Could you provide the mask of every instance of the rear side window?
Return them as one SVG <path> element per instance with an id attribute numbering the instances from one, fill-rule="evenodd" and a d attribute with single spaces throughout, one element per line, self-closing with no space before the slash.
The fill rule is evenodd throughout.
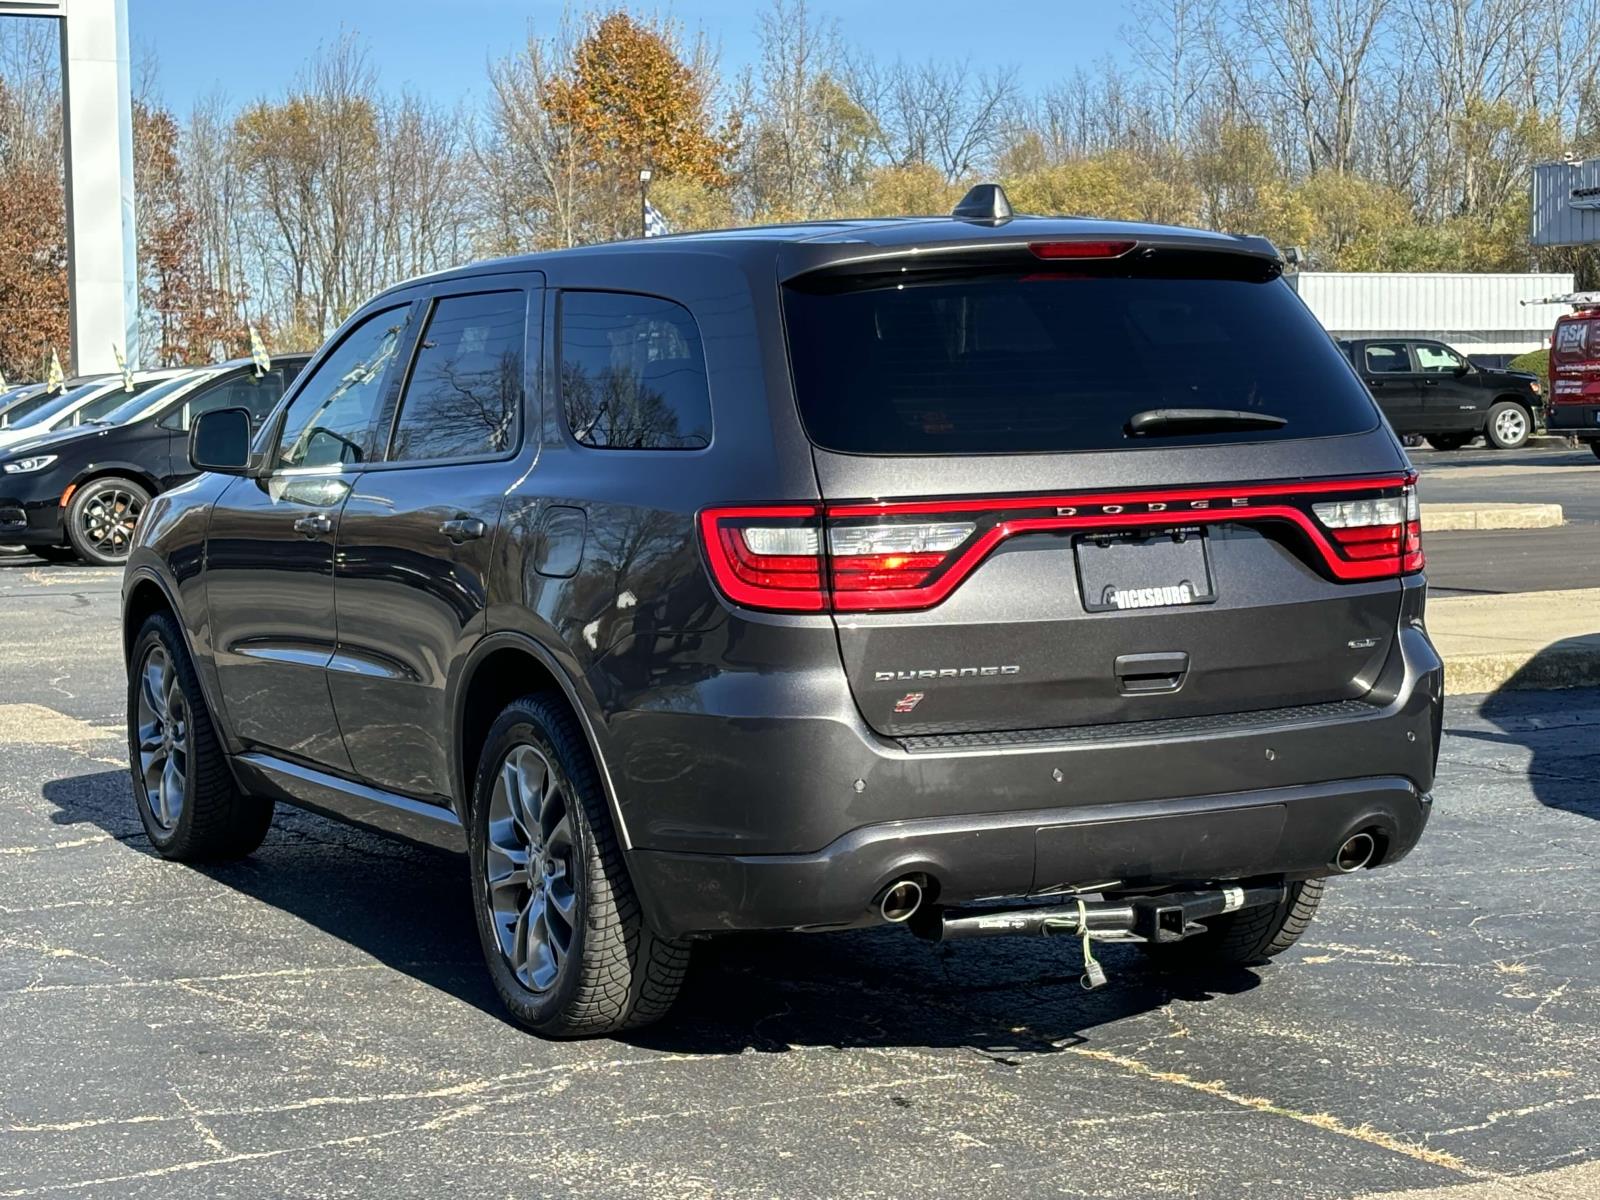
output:
<path id="1" fill-rule="evenodd" d="M 1406 343 L 1368 343 L 1364 349 L 1366 371 L 1376 374 L 1390 373 L 1407 373 L 1412 371 Z"/>
<path id="2" fill-rule="evenodd" d="M 1061 452 L 1327 436 L 1373 429 L 1379 420 L 1369 398 L 1324 329 L 1280 280 L 1043 273 L 1035 275 L 947 277 L 851 290 L 789 286 L 784 293 L 792 366 L 802 418 L 814 443 L 848 453 L 917 454 Z M 1130 434 L 1127 424 L 1136 413 L 1159 408 L 1220 409 L 1284 418 L 1281 428 L 1213 428 L 1151 438 Z"/>
<path id="3" fill-rule="evenodd" d="M 514 445 L 521 402 L 526 302 L 522 291 L 448 297 L 438 300 L 424 328 L 402 402 L 389 455 L 392 460 L 448 459 L 502 454 Z"/>
<path id="4" fill-rule="evenodd" d="M 671 301 L 639 295 L 574 291 L 563 293 L 560 304 L 560 377 L 564 410 L 574 438 L 587 446 L 614 449 L 698 449 L 710 445 L 711 412 L 702 344 L 695 321 L 687 309 Z"/>
<path id="5" fill-rule="evenodd" d="M 237 374 L 189 399 L 183 407 L 182 427 L 187 429 L 195 417 L 204 412 L 225 408 L 244 408 L 249 411 L 253 422 L 260 422 L 270 415 L 285 392 L 288 381 L 283 367 L 276 367 L 259 376 L 253 369 Z"/>

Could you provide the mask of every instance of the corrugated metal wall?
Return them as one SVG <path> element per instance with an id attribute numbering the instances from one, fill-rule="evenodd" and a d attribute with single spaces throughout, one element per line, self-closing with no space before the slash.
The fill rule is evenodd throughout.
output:
<path id="1" fill-rule="evenodd" d="M 1574 190 L 1600 189 L 1600 158 L 1576 163 L 1552 163 L 1537 165 L 1533 172 L 1531 238 L 1533 244 L 1539 246 L 1577 245 L 1600 242 L 1600 210 L 1570 207 Z"/>
<path id="2" fill-rule="evenodd" d="M 1464 349 L 1473 345 L 1532 348 L 1546 344 L 1556 317 L 1567 310 L 1560 306 L 1524 306 L 1519 302 L 1572 291 L 1575 283 L 1571 274 L 1376 273 L 1302 272 L 1286 276 L 1327 330 L 1337 336 L 1401 335 L 1434 337 L 1460 343 Z"/>

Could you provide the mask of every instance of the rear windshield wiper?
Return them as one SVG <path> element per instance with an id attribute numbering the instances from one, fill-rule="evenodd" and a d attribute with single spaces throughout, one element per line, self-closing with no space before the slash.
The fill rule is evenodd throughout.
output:
<path id="1" fill-rule="evenodd" d="M 1207 430 L 1280 428 L 1288 424 L 1287 418 L 1267 413 L 1207 408 L 1162 408 L 1138 412 L 1129 419 L 1126 428 L 1128 434 L 1135 436 L 1158 436 L 1166 434 L 1180 434 Z"/>

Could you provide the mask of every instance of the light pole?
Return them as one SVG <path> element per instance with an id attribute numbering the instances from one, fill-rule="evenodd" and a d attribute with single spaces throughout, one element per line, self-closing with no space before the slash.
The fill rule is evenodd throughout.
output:
<path id="1" fill-rule="evenodd" d="M 640 192 L 640 228 L 642 237 L 648 236 L 648 189 L 652 174 L 651 168 L 646 167 L 639 170 Z"/>

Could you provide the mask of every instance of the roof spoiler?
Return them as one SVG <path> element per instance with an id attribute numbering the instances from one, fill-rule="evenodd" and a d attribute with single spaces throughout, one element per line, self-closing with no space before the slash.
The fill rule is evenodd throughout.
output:
<path id="1" fill-rule="evenodd" d="M 1014 212 L 1001 185 L 983 182 L 972 187 L 952 211 L 951 216 L 956 219 L 994 226 L 999 226 L 1011 220 Z"/>

